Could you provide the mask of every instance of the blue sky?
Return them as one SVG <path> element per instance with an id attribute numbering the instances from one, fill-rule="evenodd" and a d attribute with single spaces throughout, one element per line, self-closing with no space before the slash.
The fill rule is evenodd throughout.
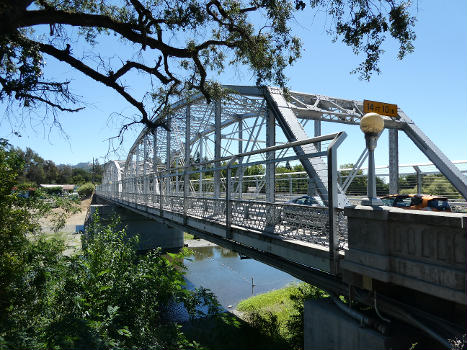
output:
<path id="1" fill-rule="evenodd" d="M 451 160 L 467 159 L 467 0 L 452 0 L 443 2 L 441 7 L 437 1 L 418 0 L 415 51 L 402 61 L 397 60 L 397 44 L 389 40 L 384 47 L 386 51 L 381 62 L 382 75 L 375 75 L 370 82 L 362 81 L 349 72 L 357 66 L 361 58 L 355 56 L 350 48 L 338 42 L 332 43 L 325 30 L 326 18 L 319 14 L 315 16 L 308 10 L 298 15 L 293 26 L 296 35 L 301 37 L 304 44 L 304 51 L 301 60 L 287 70 L 290 88 L 294 90 L 357 100 L 369 99 L 397 104 Z M 11 127 L 2 115 L 0 126 L 0 137 L 8 138 L 11 144 L 24 148 L 30 147 L 46 159 L 50 159 L 57 163 L 73 164 L 91 160 L 94 156 L 103 162 L 109 147 L 107 139 L 117 134 L 120 119 L 115 118 L 115 113 L 131 115 L 135 111 L 122 98 L 103 86 L 75 72 L 70 68 L 49 58 L 47 71 L 58 77 L 72 79 L 72 89 L 87 102 L 86 110 L 72 114 L 63 113 L 58 116 L 68 139 L 55 129 L 50 129 L 39 122 L 30 123 L 27 117 L 21 128 L 22 138 L 11 135 Z M 363 136 L 353 128 L 345 128 L 339 124 L 323 127 L 323 133 L 349 129 L 349 137 L 342 147 L 342 161 L 353 158 L 357 158 L 364 146 Z M 230 69 L 220 77 L 221 83 L 239 85 L 254 85 L 253 75 L 244 68 Z M 411 144 L 405 136 L 400 135 L 400 163 L 422 162 L 427 160 Z M 139 130 L 135 130 L 127 134 L 118 155 L 110 155 L 111 158 L 124 158 Z M 376 163 L 381 165 L 387 162 L 387 148 L 384 141 L 379 144 L 376 156 Z M 137 77 L 132 81 L 127 81 L 137 92 L 143 87 Z"/>

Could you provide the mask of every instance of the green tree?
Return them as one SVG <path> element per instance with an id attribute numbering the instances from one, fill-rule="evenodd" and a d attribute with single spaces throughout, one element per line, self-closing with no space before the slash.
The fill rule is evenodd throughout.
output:
<path id="1" fill-rule="evenodd" d="M 39 239 L 36 243 L 32 243 L 40 230 L 39 219 L 49 215 L 53 207 L 59 206 L 63 208 L 62 215 L 73 212 L 77 209 L 73 203 L 65 199 L 47 195 L 39 190 L 30 191 L 29 184 L 18 184 L 18 179 L 23 172 L 24 166 L 23 154 L 12 147 L 4 139 L 0 139 L 0 331 L 6 327 L 19 327 L 18 331 L 27 332 L 27 328 L 22 328 L 18 325 L 22 320 L 10 316 L 15 312 L 13 305 L 27 304 L 34 309 L 34 304 L 28 304 L 33 298 L 39 298 L 43 295 L 34 291 L 36 287 L 41 288 L 47 269 L 43 262 L 54 258 L 53 256 L 57 249 L 57 245 L 48 245 Z M 59 228 L 63 223 L 63 216 L 54 218 L 55 227 Z M 22 309 L 18 317 L 28 319 L 30 310 Z M 40 299 L 34 301 L 40 304 Z"/>
<path id="2" fill-rule="evenodd" d="M 159 250 L 140 256 L 136 251 L 137 237 L 127 238 L 124 230 L 115 230 L 117 223 L 104 227 L 96 214 L 83 241 L 82 252 L 70 257 L 63 255 L 64 243 L 55 239 L 45 239 L 40 233 L 39 219 L 50 212 L 49 199 L 43 200 L 44 192 L 27 198 L 23 195 L 23 188 L 16 183 L 23 169 L 24 162 L 20 154 L 6 144 L 6 140 L 0 140 L 0 349 L 81 349 L 85 348 L 114 349 L 181 349 L 198 348 L 198 344 L 189 342 L 181 331 L 181 327 L 169 317 L 170 307 L 179 304 L 184 305 L 192 318 L 200 314 L 214 315 L 219 309 L 213 294 L 203 288 L 193 291 L 184 288 L 183 268 L 183 254 L 170 254 L 166 258 Z M 206 306 L 207 312 L 200 313 L 200 306 Z"/>
<path id="3" fill-rule="evenodd" d="M 82 185 L 78 188 L 78 194 L 79 194 L 81 198 L 87 198 L 91 196 L 95 189 L 95 187 L 93 183 L 89 182 Z"/>
<path id="4" fill-rule="evenodd" d="M 63 165 L 58 167 L 58 176 L 57 183 L 62 184 L 69 184 L 73 182 L 72 175 L 72 167 L 67 165 Z"/>
<path id="5" fill-rule="evenodd" d="M 54 162 L 50 160 L 45 160 L 43 168 L 44 168 L 45 176 L 45 182 L 49 184 L 52 184 L 57 182 L 58 174 L 58 170 Z"/>
<path id="6" fill-rule="evenodd" d="M 40 105 L 52 110 L 72 112 L 83 108 L 77 105 L 79 99 L 69 91 L 69 79 L 55 80 L 44 73 L 46 58 L 52 57 L 113 90 L 139 111 L 133 122 L 141 122 L 151 128 L 166 125 L 164 118 L 152 118 L 166 109 L 171 96 L 200 92 L 210 101 L 221 93 L 213 79 L 230 64 L 244 65 L 255 74 L 257 86 L 267 83 L 284 86 L 287 80 L 284 70 L 300 56 L 301 46 L 300 38 L 295 37 L 290 27 L 295 12 L 312 8 L 308 11 L 325 12 L 330 18 L 328 30 L 336 40 L 340 39 L 358 54 L 363 53 L 363 61 L 356 69 L 364 79 L 369 79 L 373 72 L 379 72 L 378 62 L 383 51 L 382 44 L 389 36 L 399 43 L 398 57 L 402 58 L 413 49 L 415 19 L 411 14 L 412 9 L 409 2 L 402 0 L 381 0 L 373 2 L 354 0 L 311 0 L 307 3 L 301 0 L 276 1 L 212 0 L 208 1 L 100 0 L 19 0 L 3 2 L 0 8 L 0 51 L 3 65 L 0 71 L 1 99 L 34 110 Z M 143 97 L 135 95 L 125 79 L 135 71 L 146 74 L 150 80 L 152 89 Z M 116 53 L 102 52 L 98 43 L 115 39 Z M 47 26 L 48 30 L 36 29 L 40 26 Z M 132 50 L 119 50 L 125 45 Z M 59 122 L 55 117 L 51 123 Z"/>
<path id="7" fill-rule="evenodd" d="M 362 176 L 364 171 L 358 170 L 356 175 L 349 186 L 346 193 L 349 195 L 353 195 L 362 196 L 367 194 L 367 176 Z M 376 176 L 376 187 L 377 195 L 380 196 L 385 195 L 389 193 L 389 185 L 381 178 Z M 339 174 L 341 178 L 341 182 L 344 183 L 346 179 L 349 175 L 350 171 L 346 170 L 344 171 L 340 170 Z M 341 169 L 353 169 L 354 164 L 350 163 L 341 165 Z"/>
<path id="8" fill-rule="evenodd" d="M 76 184 L 82 184 L 86 182 L 90 182 L 92 177 L 91 173 L 82 168 L 73 168 L 72 171 L 72 175 L 73 183 Z"/>

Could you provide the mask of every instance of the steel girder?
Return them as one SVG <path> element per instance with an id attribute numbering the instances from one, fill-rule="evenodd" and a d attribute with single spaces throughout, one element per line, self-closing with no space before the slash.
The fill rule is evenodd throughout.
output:
<path id="1" fill-rule="evenodd" d="M 189 162 L 191 158 L 201 157 L 208 158 L 231 155 L 237 151 L 228 139 L 238 141 L 238 153 L 242 147 L 245 152 L 250 148 L 257 147 L 258 141 L 266 142 L 263 131 L 268 109 L 273 112 L 277 122 L 289 140 L 296 140 L 297 131 L 301 138 L 308 137 L 299 120 L 315 120 L 315 130 L 320 130 L 319 122 L 333 122 L 354 125 L 358 125 L 363 113 L 363 102 L 336 98 L 315 94 L 310 94 L 292 91 L 285 94 L 280 89 L 225 85 L 227 94 L 217 103 L 207 104 L 203 96 L 199 94 L 182 99 L 171 106 L 170 121 L 171 129 L 170 133 L 160 127 L 153 135 L 147 128 L 142 131 L 131 148 L 125 163 L 124 178 L 136 177 L 145 173 L 157 173 L 158 169 L 172 167 L 176 162 L 180 167 Z M 399 119 L 384 117 L 385 127 L 389 129 L 396 129 L 390 135 L 391 190 L 395 192 L 397 177 L 397 130 L 403 130 L 427 157 L 431 160 L 465 198 L 467 198 L 467 179 L 415 125 L 399 108 Z M 327 190 L 318 181 L 327 177 L 320 163 L 304 166 L 310 177 L 314 178 L 318 192 L 325 200 Z M 343 192 L 339 199 L 339 207 L 348 203 Z M 216 124 L 216 105 L 220 112 L 220 117 Z M 136 181 L 131 186 L 138 188 L 144 187 Z M 222 142 L 221 151 L 216 147 L 216 143 Z M 307 152 L 314 152 L 319 150 L 310 148 Z M 191 123 L 185 123 L 188 115 Z M 187 125 L 189 125 L 189 135 L 187 135 Z M 186 150 L 188 138 L 190 141 Z M 301 153 L 303 149 L 295 151 Z"/>

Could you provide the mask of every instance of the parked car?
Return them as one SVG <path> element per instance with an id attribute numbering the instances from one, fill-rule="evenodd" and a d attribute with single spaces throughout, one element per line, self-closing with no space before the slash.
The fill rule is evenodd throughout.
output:
<path id="1" fill-rule="evenodd" d="M 320 207 L 324 206 L 324 204 L 320 197 L 312 197 L 307 195 L 303 195 L 303 196 L 298 197 L 288 201 L 287 204 L 298 204 L 312 206 L 316 207 Z"/>
<path id="2" fill-rule="evenodd" d="M 320 208 L 326 207 L 320 197 L 313 197 L 306 195 L 304 195 L 293 199 L 286 202 L 282 210 L 280 217 L 281 221 L 287 221 L 288 224 L 292 224 L 296 222 L 301 223 L 303 216 L 307 216 L 310 215 L 310 210 L 305 206 Z M 294 206 L 289 204 L 295 204 L 301 206 Z"/>
<path id="3" fill-rule="evenodd" d="M 414 210 L 424 210 L 441 211 L 445 211 L 450 212 L 451 210 L 447 197 L 432 195 L 424 195 L 410 194 L 406 195 L 398 194 L 396 195 L 390 195 L 382 197 L 381 198 L 384 204 L 384 205 Z"/>

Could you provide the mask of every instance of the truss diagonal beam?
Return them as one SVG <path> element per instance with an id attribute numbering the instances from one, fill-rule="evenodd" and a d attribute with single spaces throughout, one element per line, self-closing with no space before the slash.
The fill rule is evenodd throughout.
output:
<path id="1" fill-rule="evenodd" d="M 308 137 L 302 125 L 288 104 L 283 94 L 282 90 L 276 88 L 266 87 L 264 90 L 265 97 L 278 122 L 289 142 L 299 141 L 307 139 Z M 327 204 L 329 199 L 328 196 L 328 183 L 327 165 L 319 158 L 307 158 L 303 157 L 300 160 L 306 172 L 314 181 L 318 192 L 323 201 Z M 313 154 L 318 152 L 316 148 L 312 143 L 304 146 L 293 147 L 298 156 Z M 350 204 L 344 193 L 340 190 L 338 206 L 343 207 Z"/>
<path id="2" fill-rule="evenodd" d="M 461 172 L 444 154 L 415 124 L 410 118 L 405 115 L 405 113 L 400 110 L 398 112 L 400 117 L 405 123 L 403 129 L 407 135 L 427 157 L 452 184 L 467 201 L 467 177 L 461 173 Z"/>

